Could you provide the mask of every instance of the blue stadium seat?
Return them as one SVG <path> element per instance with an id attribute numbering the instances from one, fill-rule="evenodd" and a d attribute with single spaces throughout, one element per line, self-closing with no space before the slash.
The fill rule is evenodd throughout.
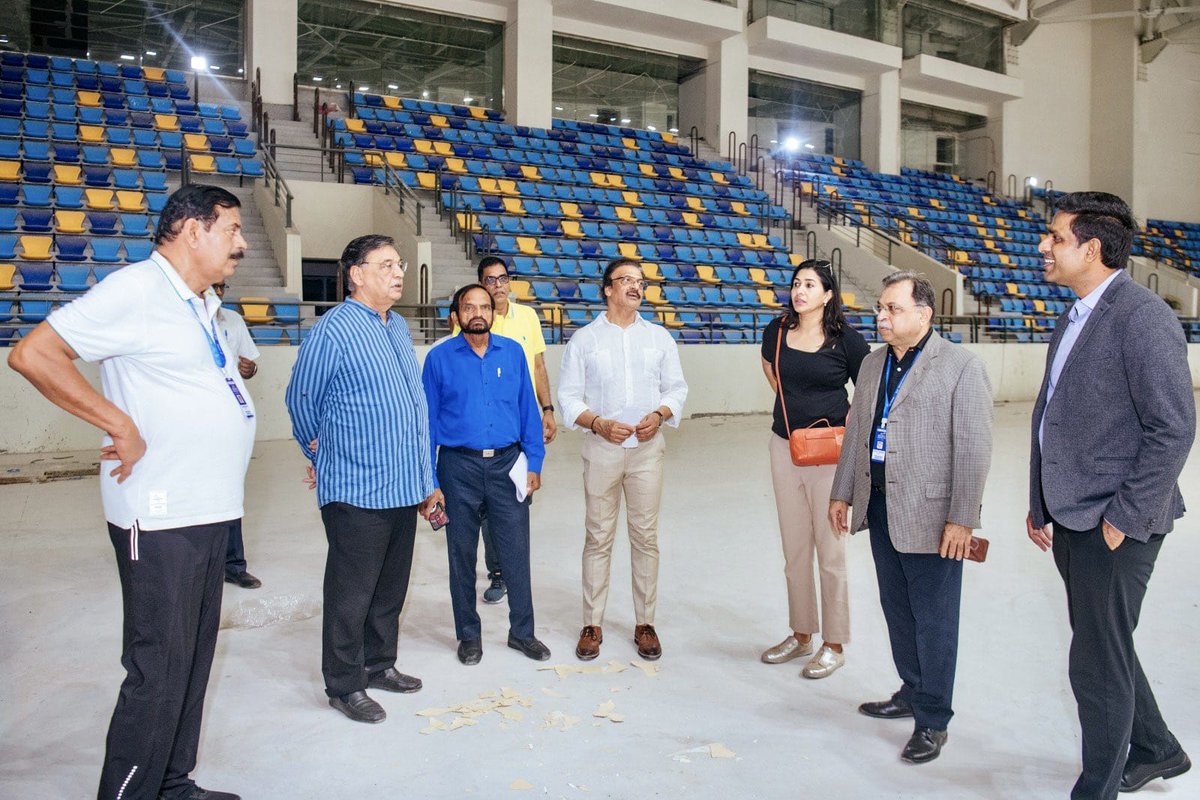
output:
<path id="1" fill-rule="evenodd" d="M 117 231 L 117 227 L 118 215 L 112 212 L 92 211 L 88 211 L 87 215 L 90 231 L 94 236 L 116 235 Z"/>
<path id="2" fill-rule="evenodd" d="M 88 260 L 85 252 L 90 239 L 80 236 L 70 236 L 58 235 L 56 239 L 57 258 L 61 261 L 80 262 Z M 101 238 L 95 241 L 106 241 Z"/>
<path id="3" fill-rule="evenodd" d="M 42 301 L 20 300 L 20 310 L 17 315 L 18 319 L 23 322 L 36 323 L 43 321 L 48 315 L 51 309 L 52 301 Z"/>
<path id="4" fill-rule="evenodd" d="M 53 281 L 54 267 L 53 262 L 22 262 L 19 267 L 21 276 L 20 289 L 26 292 L 44 292 L 53 290 Z"/>
<path id="5" fill-rule="evenodd" d="M 42 233 L 51 232 L 53 227 L 53 214 L 51 210 L 47 208 L 26 208 L 21 212 L 22 222 L 22 227 L 24 231 L 34 233 Z"/>
<path id="6" fill-rule="evenodd" d="M 91 260 L 98 263 L 121 263 L 123 259 L 120 254 L 121 240 L 116 238 L 111 238 L 93 237 L 91 241 L 92 255 Z"/>
<path id="7" fill-rule="evenodd" d="M 89 288 L 88 279 L 91 274 L 91 267 L 84 265 L 61 264 L 57 266 L 58 287 L 61 291 L 72 292 L 86 292 Z"/>
<path id="8" fill-rule="evenodd" d="M 124 242 L 127 262 L 134 262 L 143 261 L 149 257 L 153 249 L 153 242 L 149 240 L 128 240 L 127 238 Z"/>

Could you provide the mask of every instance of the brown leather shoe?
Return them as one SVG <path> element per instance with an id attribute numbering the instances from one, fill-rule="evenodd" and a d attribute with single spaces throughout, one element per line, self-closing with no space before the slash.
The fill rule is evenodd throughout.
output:
<path id="1" fill-rule="evenodd" d="M 591 660 L 597 658 L 603 638 L 600 626 L 588 625 L 582 628 L 579 641 L 575 651 L 576 656 L 581 660 Z"/>
<path id="2" fill-rule="evenodd" d="M 638 655 L 647 660 L 656 660 L 661 657 L 662 653 L 660 642 L 653 626 L 648 624 L 643 624 L 635 626 L 634 641 L 637 646 Z"/>

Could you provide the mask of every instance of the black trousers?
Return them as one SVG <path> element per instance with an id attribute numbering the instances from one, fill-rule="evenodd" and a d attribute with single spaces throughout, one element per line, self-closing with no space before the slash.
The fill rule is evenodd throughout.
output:
<path id="1" fill-rule="evenodd" d="M 121 661 L 126 673 L 110 723 L 98 793 L 98 800 L 150 800 L 181 797 L 194 785 L 188 776 L 196 764 L 203 706 L 220 620 L 221 595 L 228 522 L 148 532 L 108 526 L 115 552 L 123 599 L 123 647 Z"/>
<path id="2" fill-rule="evenodd" d="M 953 714 L 952 703 L 956 666 L 963 562 L 933 554 L 900 553 L 894 548 L 889 533 L 885 494 L 872 490 L 868 510 L 868 522 L 882 608 L 886 619 L 894 662 L 903 684 L 897 696 L 913 705 L 916 727 L 945 730 Z"/>
<path id="3" fill-rule="evenodd" d="M 322 627 L 322 669 L 328 697 L 338 697 L 367 688 L 368 675 L 392 667 L 396 663 L 399 619 L 407 595 L 415 538 L 417 506 L 382 509 L 367 509 L 333 501 L 320 508 L 329 545 L 324 580 L 324 607 Z"/>
<path id="4" fill-rule="evenodd" d="M 237 576 L 247 571 L 247 564 L 245 557 L 242 530 L 242 520 L 240 518 L 229 523 L 229 530 L 225 564 L 225 573 L 230 576 Z"/>
<path id="5" fill-rule="evenodd" d="M 1067 592 L 1069 618 L 1073 633 L 1069 654 L 1069 678 L 1077 702 L 1082 734 L 1082 771 L 1070 794 L 1073 800 L 1111 800 L 1117 797 L 1121 775 L 1127 759 L 1140 763 L 1155 763 L 1174 756 L 1181 747 L 1166 725 L 1136 654 L 1133 638 L 1145 592 L 1164 537 L 1158 534 L 1145 543 L 1128 538 L 1114 551 L 1109 549 L 1099 528 L 1088 531 L 1075 531 L 1053 524 L 1052 551 Z"/>
<path id="6" fill-rule="evenodd" d="M 456 635 L 460 641 L 481 638 L 481 623 L 476 607 L 475 579 L 481 516 L 486 513 L 497 559 L 508 589 L 510 631 L 516 638 L 534 637 L 534 616 L 531 593 L 529 558 L 529 501 L 518 502 L 508 473 L 520 452 L 519 447 L 513 446 L 489 458 L 444 448 L 440 449 L 438 457 L 438 480 L 446 498 L 449 580 Z"/>

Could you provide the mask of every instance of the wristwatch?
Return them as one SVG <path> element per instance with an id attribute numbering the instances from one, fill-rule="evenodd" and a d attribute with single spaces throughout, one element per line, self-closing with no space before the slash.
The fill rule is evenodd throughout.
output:
<path id="1" fill-rule="evenodd" d="M 548 412 L 554 412 L 555 408 L 553 404 L 548 404 L 541 407 L 543 413 Z"/>

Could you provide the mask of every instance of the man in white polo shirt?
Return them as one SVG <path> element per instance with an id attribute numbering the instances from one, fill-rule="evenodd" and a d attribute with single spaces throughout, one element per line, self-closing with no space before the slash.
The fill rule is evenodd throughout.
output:
<path id="1" fill-rule="evenodd" d="M 127 671 L 110 724 L 98 796 L 103 799 L 238 800 L 237 795 L 200 789 L 188 776 L 196 764 L 203 704 L 220 620 L 221 590 L 229 522 L 242 517 L 243 484 L 255 433 L 255 413 L 234 359 L 213 320 L 221 302 L 208 288 L 232 275 L 245 250 L 238 198 L 221 188 L 192 184 L 172 194 L 162 212 L 151 258 L 119 270 L 78 299 L 59 309 L 21 341 L 8 362 L 52 402 L 104 431 L 100 491 L 120 577 L 125 611 L 122 662 Z M 95 391 L 72 362 L 77 358 L 100 362 L 103 395 Z"/>

